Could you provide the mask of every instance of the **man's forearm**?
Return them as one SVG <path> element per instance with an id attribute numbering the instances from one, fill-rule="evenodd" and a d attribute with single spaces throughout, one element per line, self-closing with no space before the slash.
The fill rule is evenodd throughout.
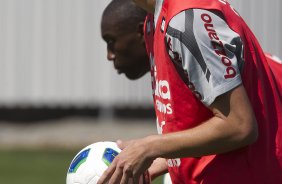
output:
<path id="1" fill-rule="evenodd" d="M 150 143 L 154 157 L 172 158 L 193 157 L 198 157 L 206 155 L 217 154 L 223 153 L 237 149 L 245 146 L 253 142 L 253 138 L 248 138 L 248 135 L 243 136 L 238 133 L 233 132 L 232 127 L 222 126 L 225 122 L 222 122 L 216 118 L 212 118 L 212 119 L 198 127 L 180 132 L 173 133 L 152 137 L 152 142 Z"/>
<path id="2" fill-rule="evenodd" d="M 148 145 L 150 145 L 149 152 L 153 158 L 159 157 L 168 158 L 195 157 L 198 157 L 206 155 L 217 154 L 228 152 L 245 146 L 254 142 L 257 137 L 257 123 L 254 116 L 246 94 L 243 87 L 240 86 L 230 92 L 221 96 L 212 106 L 214 117 L 191 129 L 178 132 L 147 137 Z"/>

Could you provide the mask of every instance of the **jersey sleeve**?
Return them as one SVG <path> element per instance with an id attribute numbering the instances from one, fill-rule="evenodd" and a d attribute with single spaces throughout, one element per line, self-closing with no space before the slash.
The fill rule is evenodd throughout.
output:
<path id="1" fill-rule="evenodd" d="M 165 39 L 169 54 L 173 62 L 180 62 L 185 74 L 188 78 L 188 86 L 199 98 L 206 106 L 212 104 L 215 98 L 231 90 L 242 83 L 241 78 L 240 71 L 243 65 L 243 45 L 239 35 L 235 31 L 231 30 L 223 18 L 213 12 L 201 9 L 190 9 L 180 13 L 173 17 L 168 26 Z"/>

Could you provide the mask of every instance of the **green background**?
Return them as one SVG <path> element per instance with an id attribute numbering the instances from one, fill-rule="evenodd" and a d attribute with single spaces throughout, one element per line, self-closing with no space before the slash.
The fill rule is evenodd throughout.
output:
<path id="1" fill-rule="evenodd" d="M 10 151 L 4 150 L 6 151 L 0 151 L 0 183 L 3 184 L 65 184 L 66 174 L 69 165 L 71 161 L 75 155 L 77 151 L 48 150 L 32 150 Z M 152 184 L 161 184 L 161 178 L 157 178 Z"/>

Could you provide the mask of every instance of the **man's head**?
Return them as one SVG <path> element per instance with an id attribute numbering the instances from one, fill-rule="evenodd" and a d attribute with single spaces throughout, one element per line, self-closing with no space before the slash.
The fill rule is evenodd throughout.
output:
<path id="1" fill-rule="evenodd" d="M 101 24 L 101 33 L 103 38 L 107 44 L 107 59 L 113 62 L 115 68 L 119 73 L 123 73 L 130 79 L 135 79 L 139 78 L 149 71 L 150 66 L 148 58 L 146 51 L 145 46 L 143 35 L 143 23 L 146 15 L 145 11 L 138 7 L 130 0 L 113 0 L 106 8 L 103 13 Z"/>
<path id="2" fill-rule="evenodd" d="M 157 0 L 131 0 L 133 1 L 140 7 L 142 8 L 148 12 L 153 13 L 154 11 L 155 5 Z"/>

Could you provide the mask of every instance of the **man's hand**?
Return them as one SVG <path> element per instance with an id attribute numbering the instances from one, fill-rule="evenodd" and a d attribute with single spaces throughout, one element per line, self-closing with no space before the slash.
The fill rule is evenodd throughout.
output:
<path id="1" fill-rule="evenodd" d="M 117 141 L 118 146 L 123 149 L 104 173 L 99 180 L 97 184 L 102 184 L 106 183 L 113 184 L 127 184 L 131 179 L 134 184 L 138 184 L 141 175 L 146 172 L 152 163 L 155 158 L 151 158 L 150 152 L 150 146 L 148 143 L 149 137 L 141 139 L 137 140 L 133 140 L 128 142 Z"/>
<path id="2" fill-rule="evenodd" d="M 139 177 L 149 168 L 153 161 L 155 159 L 159 157 L 166 158 L 200 157 L 207 155 L 224 153 L 238 149 L 253 143 L 257 137 L 257 125 L 256 120 L 246 93 L 244 87 L 241 85 L 217 98 L 210 108 L 215 116 L 191 129 L 160 135 L 150 136 L 142 139 L 130 141 L 129 143 L 124 143 L 127 145 L 124 149 L 115 159 L 111 165 L 102 176 L 98 183 L 99 184 L 107 183 L 112 184 L 120 183 L 123 184 L 128 183 L 129 179 L 133 177 L 133 182 L 138 184 Z M 123 143 L 119 143 L 123 147 Z"/>
<path id="3" fill-rule="evenodd" d="M 155 159 L 149 169 L 148 169 L 151 180 L 153 180 L 159 176 L 164 174 L 168 172 L 168 168 L 167 164 L 166 159 L 162 158 L 158 158 L 156 159 Z"/>

